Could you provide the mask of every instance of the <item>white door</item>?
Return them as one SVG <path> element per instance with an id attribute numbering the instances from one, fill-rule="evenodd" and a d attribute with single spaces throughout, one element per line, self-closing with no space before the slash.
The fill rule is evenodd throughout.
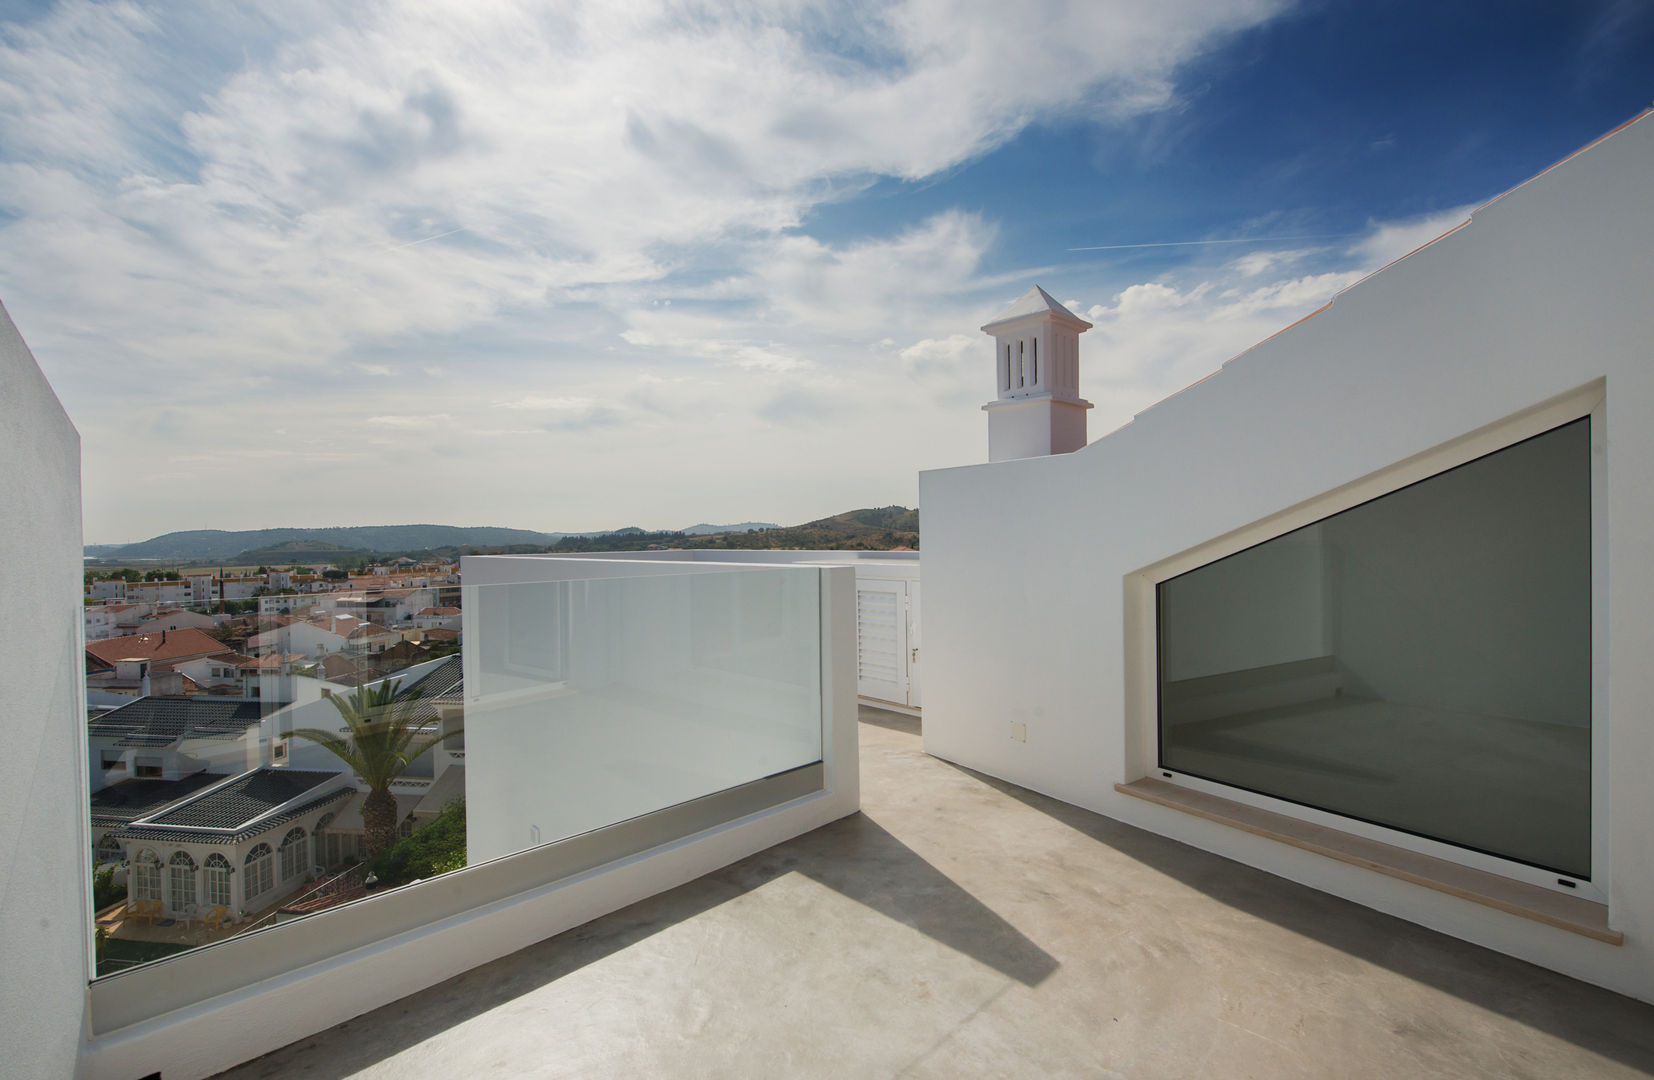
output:
<path id="1" fill-rule="evenodd" d="M 909 662 L 907 671 L 908 689 L 907 705 L 916 709 L 921 708 L 920 651 L 921 638 L 920 627 L 920 581 L 907 582 L 907 646 Z"/>
<path id="2" fill-rule="evenodd" d="M 857 582 L 857 660 L 858 694 L 864 697 L 906 705 L 908 699 L 907 591 L 905 582 L 898 580 L 865 580 Z"/>

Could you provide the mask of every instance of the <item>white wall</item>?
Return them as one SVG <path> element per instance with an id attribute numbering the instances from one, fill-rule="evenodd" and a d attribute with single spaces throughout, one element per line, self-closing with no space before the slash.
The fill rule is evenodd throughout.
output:
<path id="1" fill-rule="evenodd" d="M 89 846 L 85 784 L 86 726 L 81 654 L 81 534 L 78 436 L 4 308 L 0 307 L 0 511 L 0 608 L 23 617 L 0 619 L 0 683 L 6 704 L 0 714 L 0 912 L 0 938 L 5 954 L 0 966 L 0 1061 L 7 1076 L 66 1077 L 74 1074 L 85 1022 L 90 933 Z"/>
<path id="2" fill-rule="evenodd" d="M 1645 189 L 1654 169 L 1654 119 L 1644 118 L 1478 211 L 1471 223 L 1340 295 L 1330 307 L 1228 363 L 1219 374 L 1153 407 L 1131 424 L 1077 453 L 921 474 L 927 625 L 925 749 L 939 756 L 1646 1000 L 1654 1000 L 1654 811 L 1654 726 L 1646 707 L 1654 692 L 1654 306 L 1648 302 L 1654 229 Z M 1138 572 L 1601 380 L 1606 399 L 1592 451 L 1607 463 L 1598 480 L 1596 701 L 1608 746 L 1597 780 L 1607 837 L 1598 869 L 1623 946 L 1610 946 L 1202 821 L 1116 793 L 1111 785 L 1143 776 L 1143 703 L 1127 695 L 1143 652 Z M 1005 575 L 997 554 L 1025 547 L 1038 537 L 1042 556 Z M 1010 738 L 1010 721 L 1026 722 L 1026 743 Z"/>

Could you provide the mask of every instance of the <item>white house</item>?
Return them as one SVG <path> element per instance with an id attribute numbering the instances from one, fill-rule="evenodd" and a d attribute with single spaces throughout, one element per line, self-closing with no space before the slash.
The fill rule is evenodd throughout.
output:
<path id="1" fill-rule="evenodd" d="M 923 473 L 924 580 L 929 610 L 924 748 L 940 757 L 1644 1000 L 1654 1001 L 1654 784 L 1654 725 L 1646 706 L 1654 691 L 1654 319 L 1648 296 L 1654 223 L 1646 192 L 1654 167 L 1654 121 L 1647 114 L 1475 212 L 1462 226 L 1341 293 L 1324 308 L 1084 449 Z M 1004 396 L 1004 341 L 998 338 L 981 362 Z M 1048 308 L 1033 321 L 1072 328 L 1072 315 Z"/>
<path id="2" fill-rule="evenodd" d="M 124 846 L 129 869 L 127 884 L 130 901 L 160 901 L 162 915 L 175 919 L 200 918 L 220 907 L 222 917 L 233 923 L 279 902 L 313 879 L 318 866 L 318 835 L 356 795 L 348 776 L 339 772 L 257 768 L 237 776 L 220 778 L 220 782 L 112 830 Z"/>
<path id="3" fill-rule="evenodd" d="M 273 651 L 319 656 L 346 650 L 351 635 L 362 626 L 361 620 L 344 615 L 335 617 L 326 616 L 312 620 L 287 620 L 284 625 L 254 635 L 248 639 L 248 650 L 255 655 Z"/>

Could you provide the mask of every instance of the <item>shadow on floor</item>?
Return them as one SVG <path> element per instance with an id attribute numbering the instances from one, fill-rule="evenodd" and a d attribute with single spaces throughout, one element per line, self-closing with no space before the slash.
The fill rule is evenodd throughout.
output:
<path id="1" fill-rule="evenodd" d="M 331 1080 L 347 1077 L 482 1013 L 508 1003 L 640 941 L 787 874 L 796 872 L 1032 987 L 1058 968 L 1056 960 L 871 819 L 859 812 L 664 893 L 558 935 L 220 1075 L 245 1078 L 302 1076 Z"/>
<path id="2" fill-rule="evenodd" d="M 1654 1075 L 1654 1006 L 1449 936 L 1075 806 L 949 762 L 941 763 L 1067 826 L 1222 903 L 1623 1064 Z"/>
<path id="3" fill-rule="evenodd" d="M 918 737 L 921 733 L 921 720 L 917 717 L 913 717 L 861 703 L 858 710 L 859 722 Z"/>

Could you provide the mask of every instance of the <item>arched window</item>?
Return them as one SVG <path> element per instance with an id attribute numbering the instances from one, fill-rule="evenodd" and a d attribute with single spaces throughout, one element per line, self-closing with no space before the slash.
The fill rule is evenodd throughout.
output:
<path id="1" fill-rule="evenodd" d="M 274 852 L 267 843 L 260 843 L 251 850 L 245 859 L 244 900 L 249 902 L 271 889 L 274 883 L 273 876 Z"/>
<path id="2" fill-rule="evenodd" d="M 182 911 L 196 903 L 195 860 L 186 852 L 180 849 L 172 855 L 168 863 L 168 881 L 171 908 L 176 911 Z"/>
<path id="3" fill-rule="evenodd" d="M 307 871 L 309 866 L 307 834 L 302 827 L 295 827 L 289 831 L 281 842 L 280 849 L 281 879 L 285 881 L 299 876 Z"/>
<path id="4" fill-rule="evenodd" d="M 209 906 L 229 906 L 231 902 L 230 877 L 232 869 L 228 860 L 222 854 L 212 853 L 204 862 L 205 903 Z"/>
<path id="5" fill-rule="evenodd" d="M 146 848 L 139 852 L 134 862 L 131 883 L 130 894 L 133 899 L 142 901 L 157 900 L 161 899 L 161 864 L 158 855 L 152 850 Z"/>
<path id="6" fill-rule="evenodd" d="M 106 834 L 99 840 L 95 850 L 97 861 L 102 862 L 118 861 L 122 856 L 122 849 L 120 841 L 113 833 Z"/>

